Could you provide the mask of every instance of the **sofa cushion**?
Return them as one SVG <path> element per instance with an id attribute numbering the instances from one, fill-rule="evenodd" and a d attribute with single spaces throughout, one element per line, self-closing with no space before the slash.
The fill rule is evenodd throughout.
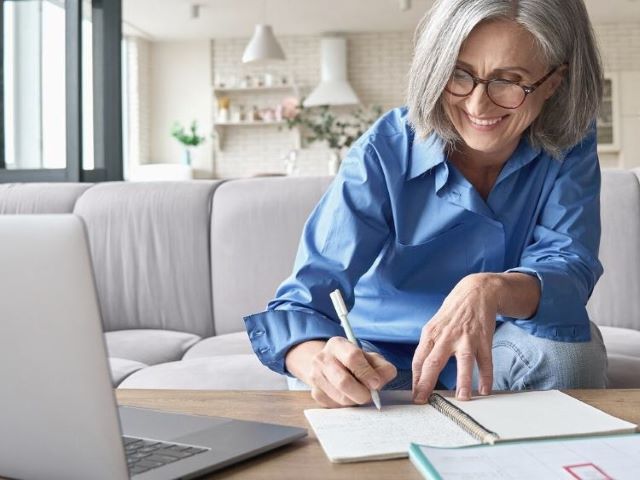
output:
<path id="1" fill-rule="evenodd" d="M 143 363 L 131 360 L 119 358 L 109 357 L 109 363 L 112 381 L 112 385 L 115 387 L 120 384 L 123 380 L 131 374 L 147 366 Z"/>
<path id="2" fill-rule="evenodd" d="M 77 202 L 74 211 L 85 220 L 105 331 L 139 328 L 163 329 L 194 333 L 204 337 L 214 334 L 210 280 L 209 235 L 211 200 L 214 190 L 220 182 L 207 181 L 142 183 L 110 182 L 97 185 L 87 191 Z"/>
<path id="3" fill-rule="evenodd" d="M 140 329 L 107 332 L 105 335 L 108 353 L 110 357 L 132 360 L 148 365 L 179 360 L 188 349 L 200 340 L 199 336 L 190 333 L 164 330 Z"/>
<path id="4" fill-rule="evenodd" d="M 613 354 L 608 354 L 608 388 L 640 388 L 640 357 Z"/>
<path id="5" fill-rule="evenodd" d="M 622 328 L 610 327 L 605 326 L 600 328 L 607 351 L 609 366 L 608 365 L 609 388 L 640 388 L 640 331 Z"/>
<path id="6" fill-rule="evenodd" d="M 77 200 L 86 190 L 90 188 L 92 184 L 80 183 L 19 183 L 15 184 L 0 184 L 0 214 L 42 214 L 71 213 Z"/>
<path id="7" fill-rule="evenodd" d="M 236 332 L 207 338 L 200 341 L 190 348 L 183 357 L 184 360 L 191 359 L 223 355 L 240 354 L 253 354 L 252 347 L 246 332 Z"/>
<path id="8" fill-rule="evenodd" d="M 640 331 L 629 329 L 603 326 L 599 328 L 602 334 L 603 338 L 608 354 L 617 354 L 640 358 Z"/>
<path id="9" fill-rule="evenodd" d="M 276 177 L 244 179 L 225 183 L 216 191 L 211 220 L 211 247 L 213 304 L 216 335 L 244 330 L 243 316 L 264 310 L 280 283 L 291 274 L 298 243 L 305 221 L 328 187 L 332 177 Z"/>
<path id="10" fill-rule="evenodd" d="M 254 354 L 240 354 L 191 359 L 152 366 L 136 372 L 129 376 L 120 384 L 119 388 L 183 389 L 212 390 L 287 390 L 287 385 L 285 377 L 273 372 L 261 364 Z"/>
<path id="11" fill-rule="evenodd" d="M 602 177 L 601 209 L 602 233 L 599 256 L 604 268 L 604 273 L 595 288 L 587 307 L 591 318 L 596 324 L 640 330 L 640 250 L 637 243 L 640 238 L 640 184 L 637 177 L 633 172 L 622 170 L 604 169 Z"/>

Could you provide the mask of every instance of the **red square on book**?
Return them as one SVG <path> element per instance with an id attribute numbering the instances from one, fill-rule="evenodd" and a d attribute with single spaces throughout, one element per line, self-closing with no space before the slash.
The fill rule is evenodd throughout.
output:
<path id="1" fill-rule="evenodd" d="M 592 463 L 587 463 L 583 464 L 579 464 L 566 466 L 562 467 L 574 478 L 578 480 L 613 480 L 613 478 L 609 476 L 599 467 Z"/>

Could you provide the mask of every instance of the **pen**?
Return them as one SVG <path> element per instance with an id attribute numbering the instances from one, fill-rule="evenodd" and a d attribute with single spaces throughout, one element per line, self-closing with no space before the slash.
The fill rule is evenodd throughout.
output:
<path id="1" fill-rule="evenodd" d="M 330 295 L 332 302 L 348 340 L 359 348 L 361 348 L 360 344 L 353 332 L 347 317 L 347 309 L 339 289 L 335 289 Z M 373 402 L 379 411 L 381 408 L 381 403 L 378 390 L 370 389 L 370 391 Z"/>

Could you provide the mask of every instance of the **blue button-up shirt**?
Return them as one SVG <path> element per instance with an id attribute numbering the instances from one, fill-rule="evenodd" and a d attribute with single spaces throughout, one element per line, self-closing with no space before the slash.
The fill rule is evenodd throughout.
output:
<path id="1" fill-rule="evenodd" d="M 308 340 L 345 336 L 328 294 L 339 288 L 350 311 L 349 318 L 357 338 L 372 341 L 397 368 L 408 369 L 423 326 L 437 312 L 446 296 L 463 277 L 476 272 L 523 272 L 538 277 L 542 297 L 535 315 L 525 320 L 498 316 L 497 321 L 511 321 L 535 336 L 564 341 L 589 341 L 589 320 L 585 305 L 603 269 L 597 257 L 600 235 L 600 172 L 596 149 L 596 135 L 594 127 L 582 141 L 557 159 L 531 146 L 525 136 L 503 167 L 486 201 L 448 159 L 441 139 L 435 134 L 421 142 L 408 124 L 406 109 L 395 109 L 384 115 L 350 150 L 338 174 L 304 226 L 292 275 L 282 283 L 266 311 L 244 318 L 253 347 L 261 362 L 276 372 L 287 374 L 283 360 L 290 347 Z M 455 359 L 451 359 L 439 378 L 449 388 L 455 387 Z"/>

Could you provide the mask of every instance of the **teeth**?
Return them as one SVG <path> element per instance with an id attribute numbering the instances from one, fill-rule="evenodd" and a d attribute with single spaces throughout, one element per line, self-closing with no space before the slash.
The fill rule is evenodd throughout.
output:
<path id="1" fill-rule="evenodd" d="M 481 119 L 473 117 L 469 115 L 468 116 L 471 122 L 477 125 L 482 126 L 489 126 L 494 125 L 501 121 L 503 117 L 501 117 L 494 119 L 486 120 L 488 119 Z"/>

